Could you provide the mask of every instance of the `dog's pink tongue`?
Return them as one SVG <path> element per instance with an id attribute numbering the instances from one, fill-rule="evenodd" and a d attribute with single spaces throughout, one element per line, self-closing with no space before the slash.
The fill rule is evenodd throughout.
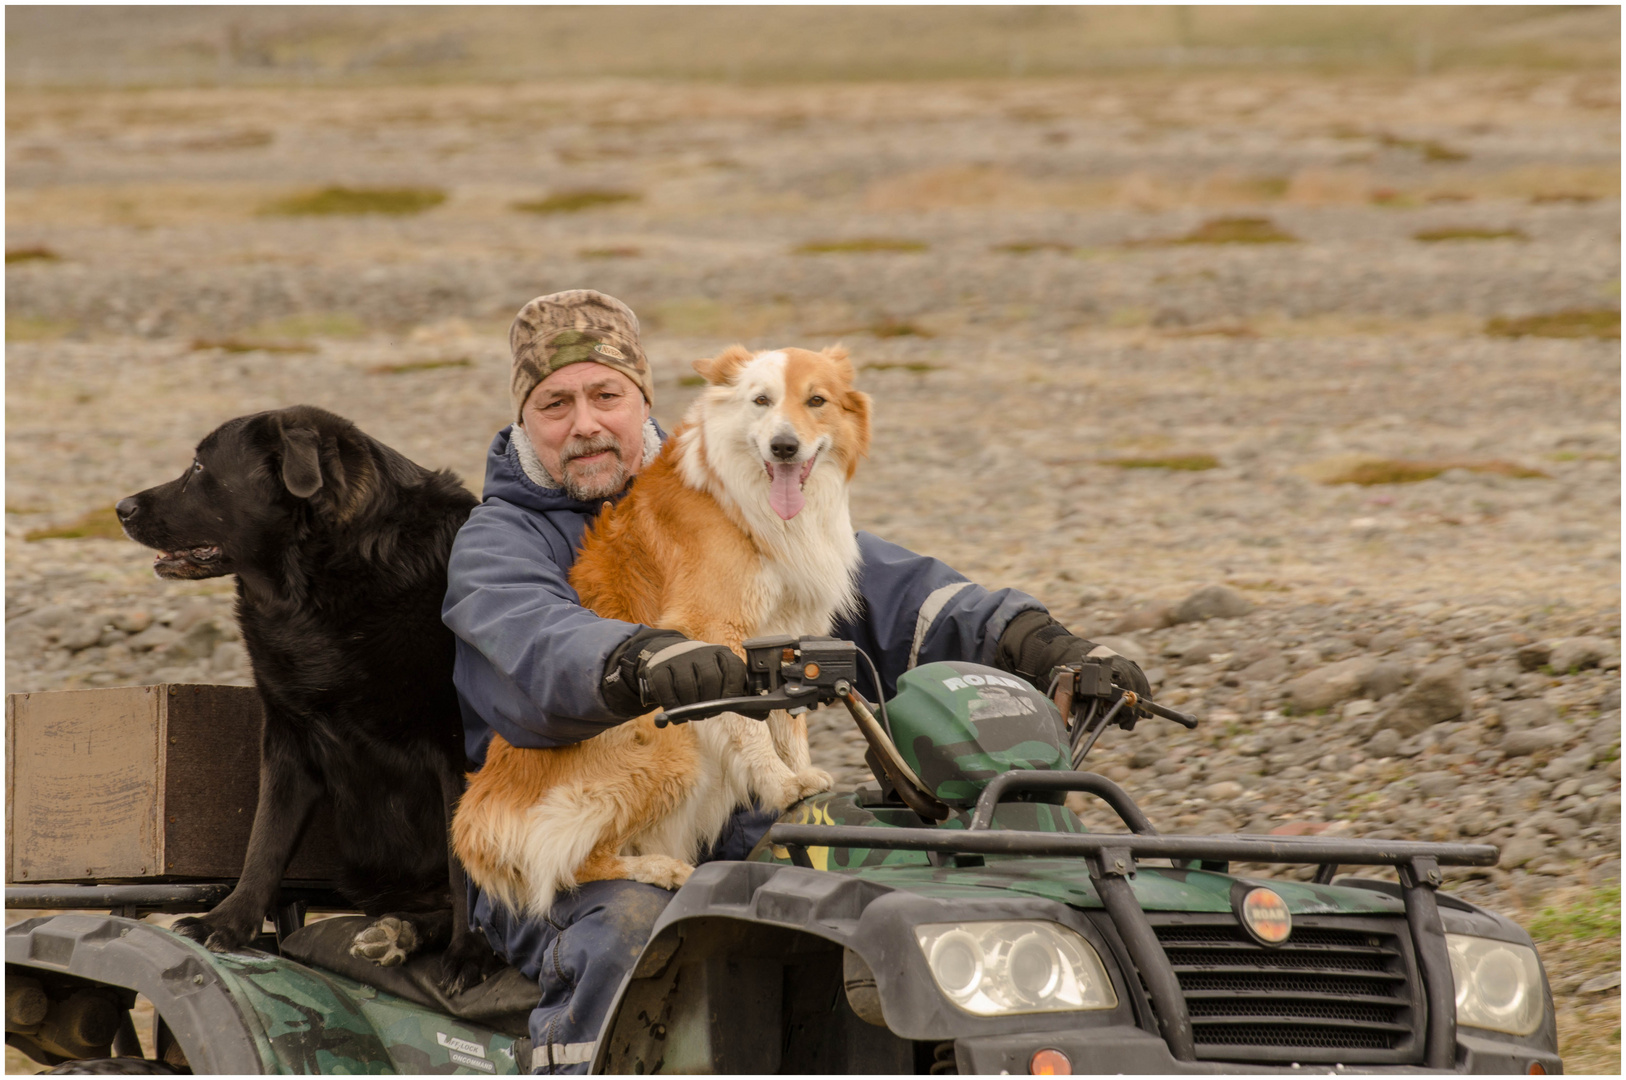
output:
<path id="1" fill-rule="evenodd" d="M 772 508 L 781 518 L 788 521 L 796 516 L 805 505 L 801 489 L 801 466 L 797 464 L 773 464 L 769 466 L 771 472 L 769 501 Z"/>

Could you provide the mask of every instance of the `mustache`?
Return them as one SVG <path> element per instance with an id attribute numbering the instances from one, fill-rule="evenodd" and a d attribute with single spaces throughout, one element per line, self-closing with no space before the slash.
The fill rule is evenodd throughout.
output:
<path id="1" fill-rule="evenodd" d="M 621 448 L 619 440 L 613 435 L 605 433 L 593 438 L 574 438 L 561 449 L 561 465 L 567 464 L 578 458 L 608 451 L 614 452 L 619 460 Z"/>

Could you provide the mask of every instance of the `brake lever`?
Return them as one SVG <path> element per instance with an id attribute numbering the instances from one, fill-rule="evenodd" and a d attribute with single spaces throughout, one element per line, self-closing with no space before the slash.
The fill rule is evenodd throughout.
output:
<path id="1" fill-rule="evenodd" d="M 821 692 L 821 687 L 796 684 L 783 684 L 776 692 L 725 698 L 691 704 L 659 712 L 653 720 L 657 728 L 704 719 L 725 713 L 735 713 L 764 721 L 771 712 L 819 704 L 828 704 L 836 698 Z"/>

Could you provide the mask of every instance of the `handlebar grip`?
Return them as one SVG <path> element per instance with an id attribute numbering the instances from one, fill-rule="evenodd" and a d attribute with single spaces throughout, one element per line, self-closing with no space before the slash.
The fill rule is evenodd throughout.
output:
<path id="1" fill-rule="evenodd" d="M 1175 722 L 1189 729 L 1194 729 L 1198 726 L 1199 720 L 1192 716 L 1141 698 L 1138 703 L 1139 708 L 1159 717 Z"/>

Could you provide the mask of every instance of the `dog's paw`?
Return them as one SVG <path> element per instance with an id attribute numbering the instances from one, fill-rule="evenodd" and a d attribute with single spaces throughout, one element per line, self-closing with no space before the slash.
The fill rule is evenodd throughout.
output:
<path id="1" fill-rule="evenodd" d="M 392 916 L 384 916 L 358 932 L 352 940 L 349 952 L 353 957 L 370 961 L 382 967 L 398 966 L 417 950 L 420 944 L 417 929 L 411 922 Z"/>
<path id="2" fill-rule="evenodd" d="M 798 798 L 803 798 L 828 791 L 833 787 L 833 777 L 823 769 L 810 768 L 797 773 L 795 777 L 798 793 Z"/>
<path id="3" fill-rule="evenodd" d="M 212 952 L 231 952 L 246 946 L 254 937 L 253 931 L 206 917 L 188 917 L 177 921 L 171 926 L 171 930 L 189 939 L 201 943 Z"/>
<path id="4" fill-rule="evenodd" d="M 694 866 L 666 856 L 650 855 L 632 860 L 630 879 L 672 890 L 680 888 L 694 872 Z"/>
<path id="5" fill-rule="evenodd" d="M 455 938 L 442 955 L 440 973 L 437 981 L 442 992 L 449 996 L 455 996 L 483 982 L 505 966 L 502 960 L 496 956 L 483 936 L 472 933 L 466 933 Z"/>

